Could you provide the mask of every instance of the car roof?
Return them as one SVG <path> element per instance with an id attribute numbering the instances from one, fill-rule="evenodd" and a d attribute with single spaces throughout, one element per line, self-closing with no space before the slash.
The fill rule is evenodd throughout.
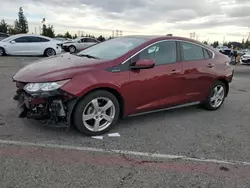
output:
<path id="1" fill-rule="evenodd" d="M 149 41 L 153 41 L 168 40 L 178 40 L 185 41 L 197 44 L 203 46 L 207 48 L 212 49 L 209 45 L 206 45 L 196 40 L 184 37 L 176 36 L 159 35 L 125 35 L 127 36 L 122 36 L 120 37 L 134 38 L 138 38 L 145 39 Z"/>
<path id="2" fill-rule="evenodd" d="M 120 36 L 123 37 L 127 37 L 140 38 L 150 40 L 169 40 L 167 39 L 181 40 L 188 41 L 196 43 L 200 43 L 201 42 L 192 39 L 178 36 L 174 36 L 158 35 L 127 35 L 125 36 Z"/>
<path id="3" fill-rule="evenodd" d="M 37 37 L 41 37 L 49 39 L 52 39 L 50 38 L 42 35 L 32 34 L 15 34 L 17 35 L 13 35 L 11 36 L 17 37 L 28 36 L 26 37 L 32 36 Z"/>

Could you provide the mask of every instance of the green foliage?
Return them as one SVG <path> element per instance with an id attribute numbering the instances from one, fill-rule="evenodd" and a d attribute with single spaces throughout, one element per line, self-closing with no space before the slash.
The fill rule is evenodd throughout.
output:
<path id="1" fill-rule="evenodd" d="M 219 46 L 219 42 L 217 41 L 213 41 L 215 42 L 211 45 L 215 48 L 218 46 Z"/>
<path id="2" fill-rule="evenodd" d="M 43 23 L 42 31 L 42 35 L 45 36 L 53 38 L 55 37 L 55 33 L 53 27 L 53 25 L 48 25 L 48 26 L 44 24 Z"/>
<path id="3" fill-rule="evenodd" d="M 56 37 L 59 38 L 64 38 L 64 35 L 60 34 L 57 34 Z"/>
<path id="4" fill-rule="evenodd" d="M 5 21 L 4 18 L 2 21 L 1 19 L 0 26 L 0 32 L 7 33 L 8 31 L 8 25 Z"/>
<path id="5" fill-rule="evenodd" d="M 72 39 L 72 35 L 67 31 L 64 36 L 65 38 L 69 38 Z"/>
<path id="6" fill-rule="evenodd" d="M 20 7 L 19 10 L 18 14 L 18 18 L 14 23 L 14 28 L 16 31 L 16 33 L 27 33 L 29 32 L 28 23 L 28 22 L 25 16 L 24 15 L 22 7 Z"/>
<path id="7" fill-rule="evenodd" d="M 73 39 L 76 39 L 77 38 L 77 34 L 76 33 L 73 37 Z"/>
<path id="8" fill-rule="evenodd" d="M 99 40 L 101 42 L 105 41 L 105 38 L 101 35 L 96 39 Z"/>

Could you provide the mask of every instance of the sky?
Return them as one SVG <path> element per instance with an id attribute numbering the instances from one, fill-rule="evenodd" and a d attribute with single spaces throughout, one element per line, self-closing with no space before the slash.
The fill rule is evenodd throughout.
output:
<path id="1" fill-rule="evenodd" d="M 30 33 L 39 33 L 39 28 L 41 25 L 42 18 L 46 18 L 46 23 L 54 26 L 56 34 L 60 33 L 64 34 L 67 30 L 72 34 L 77 34 L 79 30 L 85 34 L 89 34 L 111 36 L 113 30 L 122 30 L 124 35 L 144 34 L 163 35 L 171 33 L 177 36 L 190 37 L 190 33 L 195 32 L 196 36 L 198 40 L 212 42 L 216 40 L 221 42 L 226 41 L 240 41 L 244 38 L 246 39 L 250 30 L 250 0 L 159 0 L 0 0 L 0 19 L 4 19 L 11 25 L 17 17 L 19 7 L 23 7 L 24 12 L 29 24 Z"/>

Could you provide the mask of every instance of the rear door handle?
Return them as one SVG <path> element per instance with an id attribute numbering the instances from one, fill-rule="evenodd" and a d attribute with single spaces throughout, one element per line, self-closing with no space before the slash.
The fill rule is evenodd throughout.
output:
<path id="1" fill-rule="evenodd" d="M 208 68 L 212 68 L 215 67 L 215 64 L 211 64 L 211 63 L 207 65 Z"/>
<path id="2" fill-rule="evenodd" d="M 181 70 L 172 70 L 170 73 L 170 75 L 177 74 L 181 73 Z"/>

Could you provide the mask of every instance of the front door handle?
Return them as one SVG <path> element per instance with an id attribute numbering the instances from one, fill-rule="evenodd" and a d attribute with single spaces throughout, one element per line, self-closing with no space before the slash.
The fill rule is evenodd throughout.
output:
<path id="1" fill-rule="evenodd" d="M 181 73 L 181 70 L 172 70 L 170 73 L 170 75 L 178 74 Z"/>
<path id="2" fill-rule="evenodd" d="M 215 67 L 215 64 L 211 64 L 211 63 L 207 65 L 208 68 L 212 68 Z"/>

